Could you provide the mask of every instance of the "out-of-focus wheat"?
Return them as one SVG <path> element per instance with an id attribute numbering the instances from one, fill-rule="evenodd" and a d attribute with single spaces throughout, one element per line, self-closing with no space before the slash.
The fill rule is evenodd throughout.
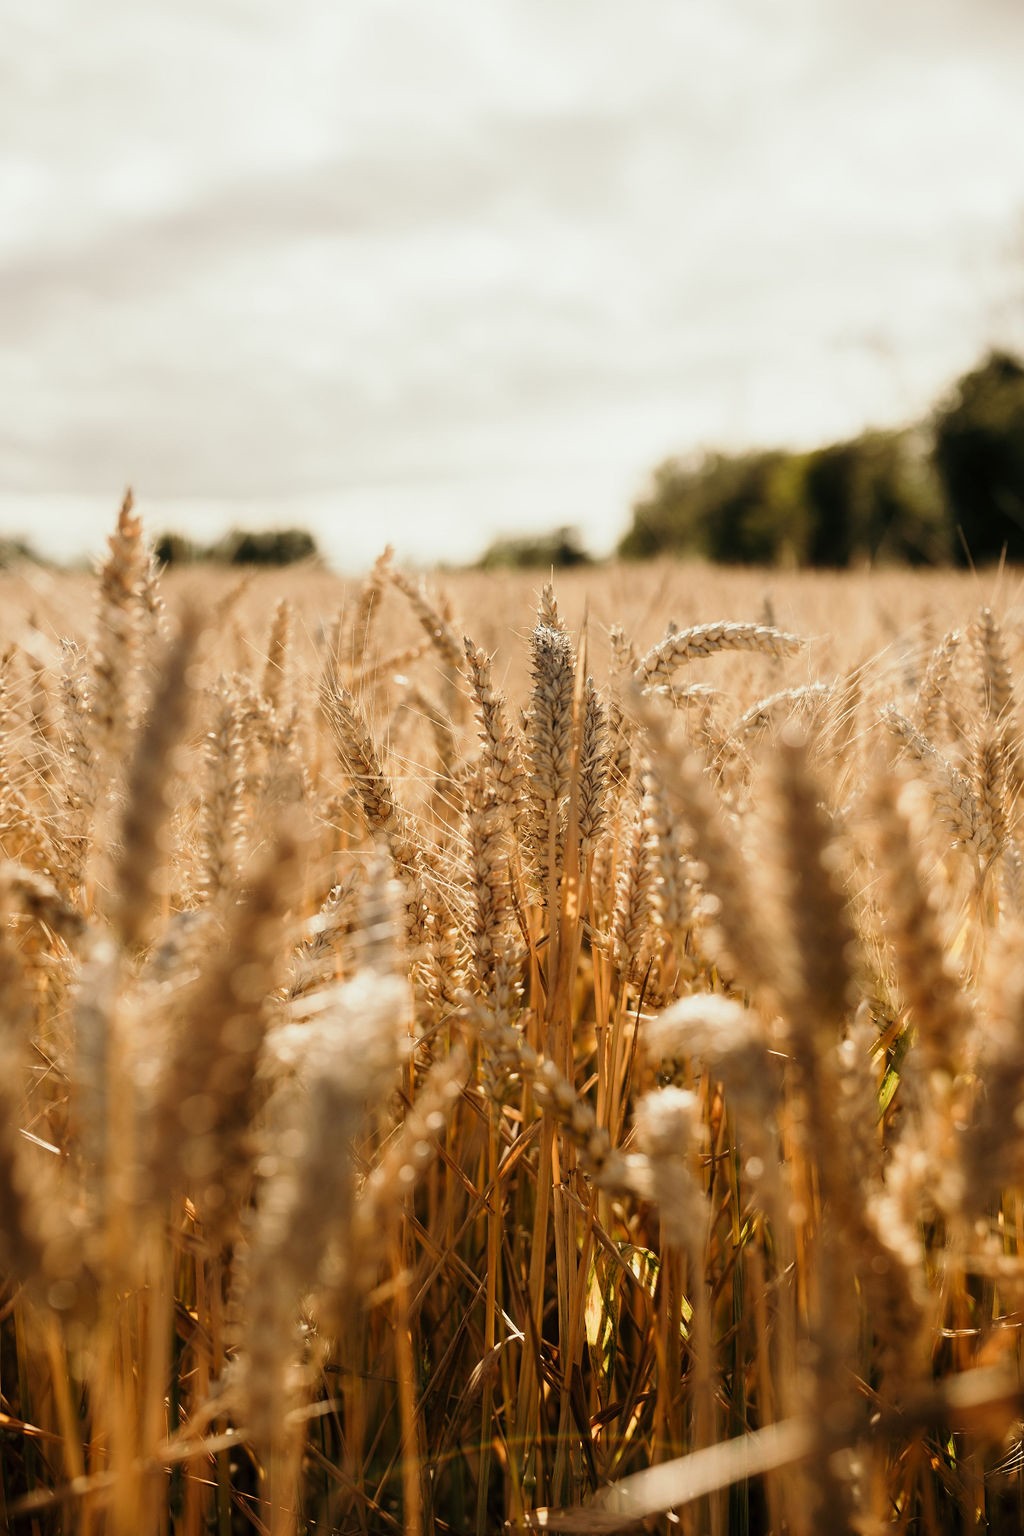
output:
<path id="1" fill-rule="evenodd" d="M 157 573 L 127 498 L 90 602 L 58 576 L 28 604 L 13 591 L 0 644 L 0 983 L 4 998 L 0 1111 L 0 1525 L 121 1536 L 199 1536 L 238 1529 L 430 1532 L 600 1528 L 642 1488 L 645 1520 L 744 1532 L 1014 1530 L 1024 1260 L 1020 926 L 1024 914 L 1017 618 L 950 576 L 790 577 L 679 568 L 566 575 L 559 588 L 452 574 L 469 641 L 450 595 L 404 574 L 389 551 L 351 592 L 324 572 L 255 577 L 228 592 L 212 571 Z"/>

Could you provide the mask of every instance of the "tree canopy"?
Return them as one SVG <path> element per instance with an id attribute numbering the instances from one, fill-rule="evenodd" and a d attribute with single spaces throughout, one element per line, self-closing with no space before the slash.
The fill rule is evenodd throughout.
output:
<path id="1" fill-rule="evenodd" d="M 634 505 L 632 523 L 618 550 L 624 558 L 639 558 L 665 552 L 701 556 L 719 563 L 836 566 L 872 561 L 932 562 L 948 558 L 950 539 L 939 487 L 918 434 L 910 432 L 867 432 L 856 438 L 804 453 L 774 450 L 737 455 L 710 453 L 695 461 L 669 459 L 655 470 L 648 493 Z"/>
<path id="2" fill-rule="evenodd" d="M 1024 360 L 997 349 L 961 377 L 924 423 L 899 431 L 873 431 L 807 452 L 773 449 L 737 454 L 708 452 L 696 458 L 668 458 L 654 470 L 647 490 L 633 505 L 631 523 L 617 550 L 623 558 L 642 558 L 664 553 L 699 556 L 716 562 L 834 567 L 865 563 L 991 562 L 1005 556 L 1024 563 Z"/>
<path id="3" fill-rule="evenodd" d="M 945 490 L 950 516 L 959 533 L 954 554 L 963 563 L 970 559 L 979 563 L 999 559 L 1004 550 L 1011 561 L 1024 561 L 1024 363 L 1004 351 L 992 351 L 978 367 L 964 375 L 936 411 L 934 419 L 934 460 Z"/>

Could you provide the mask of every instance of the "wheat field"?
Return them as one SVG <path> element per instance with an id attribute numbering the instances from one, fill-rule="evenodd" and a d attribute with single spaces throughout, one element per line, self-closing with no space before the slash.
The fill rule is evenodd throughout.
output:
<path id="1" fill-rule="evenodd" d="M 746 1533 L 1019 1531 L 1024 1520 L 1024 866 L 1020 825 L 1023 611 L 1012 573 L 785 574 L 662 565 L 569 572 L 552 587 L 529 575 L 410 577 L 386 551 L 364 583 L 306 569 L 250 576 L 155 570 L 128 498 L 95 578 L 21 570 L 0 582 L 0 973 L 4 992 L 0 1127 L 0 1529 L 43 1536 L 664 1531 Z"/>

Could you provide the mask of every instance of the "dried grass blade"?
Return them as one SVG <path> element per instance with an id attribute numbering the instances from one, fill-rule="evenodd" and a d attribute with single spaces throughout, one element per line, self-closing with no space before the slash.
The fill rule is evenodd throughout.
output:
<path id="1" fill-rule="evenodd" d="M 738 1482 L 799 1462 L 813 1455 L 821 1440 L 818 1431 L 809 1420 L 795 1419 L 768 1426 L 749 1435 L 721 1443 L 639 1472 L 606 1488 L 587 1506 L 575 1509 L 539 1509 L 528 1517 L 528 1529 L 566 1532 L 613 1533 L 645 1521 L 648 1517 L 679 1507 Z"/>

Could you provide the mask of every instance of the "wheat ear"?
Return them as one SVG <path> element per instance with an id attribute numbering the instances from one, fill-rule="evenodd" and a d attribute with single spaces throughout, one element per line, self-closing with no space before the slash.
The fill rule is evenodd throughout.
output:
<path id="1" fill-rule="evenodd" d="M 527 778 L 524 770 L 521 742 L 510 724 L 504 697 L 494 689 L 492 678 L 492 659 L 466 636 L 464 643 L 468 678 L 475 703 L 483 754 L 499 803 L 513 823 L 518 817 L 527 795 Z"/>
<path id="2" fill-rule="evenodd" d="M 547 893 L 556 882 L 564 832 L 562 810 L 569 793 L 572 753 L 575 662 L 571 640 L 565 632 L 542 623 L 536 626 L 531 639 L 533 686 L 527 722 L 530 801 L 529 842 L 534 858 L 542 893 Z"/>
<path id="3" fill-rule="evenodd" d="M 1012 675 L 1001 628 L 991 609 L 986 606 L 981 609 L 968 632 L 977 659 L 979 690 L 979 701 L 983 718 L 1004 721 L 1008 719 L 1014 707 L 1014 691 Z"/>
<path id="4" fill-rule="evenodd" d="M 214 692 L 214 711 L 211 729 L 206 734 L 203 746 L 203 792 L 200 816 L 197 884 L 204 900 L 215 904 L 235 888 L 243 849 L 246 778 L 243 728 L 237 695 L 221 677 Z"/>
<path id="5" fill-rule="evenodd" d="M 252 883 L 246 900 L 234 909 L 223 941 L 209 954 L 198 978 L 174 1001 L 175 1027 L 166 1061 L 158 1079 L 150 1126 L 147 1197 L 155 1199 L 189 1191 L 213 1240 L 231 1232 L 253 1153 L 248 1131 L 255 1104 L 256 1070 L 268 1021 L 268 1001 L 282 976 L 288 933 L 284 920 L 290 900 L 299 844 L 294 828 L 285 823 Z"/>
<path id="6" fill-rule="evenodd" d="M 287 681 L 286 669 L 294 621 L 294 614 L 291 603 L 283 597 L 277 604 L 272 617 L 266 652 L 266 660 L 263 673 L 261 692 L 271 709 L 279 712 L 284 704 Z"/>
<path id="7" fill-rule="evenodd" d="M 950 678 L 955 657 L 963 637 L 959 630 L 953 629 L 947 633 L 931 654 L 914 702 L 915 723 L 924 736 L 933 737 L 937 735 L 940 725 L 945 693 Z"/>
<path id="8" fill-rule="evenodd" d="M 356 788 L 368 828 L 375 833 L 391 833 L 398 828 L 398 813 L 393 791 L 366 723 L 352 695 L 335 677 L 321 685 L 321 706 L 330 726 L 341 763 Z"/>
<path id="9" fill-rule="evenodd" d="M 109 540 L 109 553 L 100 570 L 98 603 L 93 650 L 91 701 L 94 749 L 99 759 L 107 766 L 115 765 L 123 756 L 135 722 L 138 704 L 136 689 L 138 672 L 141 607 L 141 596 L 148 567 L 141 521 L 134 512 L 131 490 L 125 494 L 115 531 Z"/>
<path id="10" fill-rule="evenodd" d="M 152 696 L 148 717 L 139 733 L 127 779 L 120 847 L 114 861 L 114 883 L 113 926 L 124 948 L 131 952 L 146 940 L 154 914 L 154 907 L 163 894 L 167 828 L 171 810 L 170 795 L 173 784 L 173 755 L 183 742 L 188 721 L 191 696 L 189 674 L 202 628 L 198 610 L 187 610 L 182 620 L 178 636 L 166 652 Z"/>
<path id="11" fill-rule="evenodd" d="M 754 652 L 783 658 L 796 654 L 806 642 L 800 637 L 762 625 L 739 623 L 711 623 L 677 631 L 651 648 L 640 661 L 634 673 L 635 680 L 643 688 L 654 688 L 671 683 L 675 671 L 681 665 L 725 650 Z"/>
<path id="12" fill-rule="evenodd" d="M 891 704 L 882 709 L 882 719 L 890 731 L 925 769 L 927 786 L 934 801 L 936 813 L 955 841 L 978 852 L 980 819 L 977 797 L 969 780 Z"/>
<path id="13" fill-rule="evenodd" d="M 370 652 L 372 635 L 384 587 L 391 571 L 394 552 L 392 546 L 388 545 L 376 560 L 369 576 L 363 585 L 353 614 L 350 632 L 349 661 L 353 669 L 361 658 Z"/>

